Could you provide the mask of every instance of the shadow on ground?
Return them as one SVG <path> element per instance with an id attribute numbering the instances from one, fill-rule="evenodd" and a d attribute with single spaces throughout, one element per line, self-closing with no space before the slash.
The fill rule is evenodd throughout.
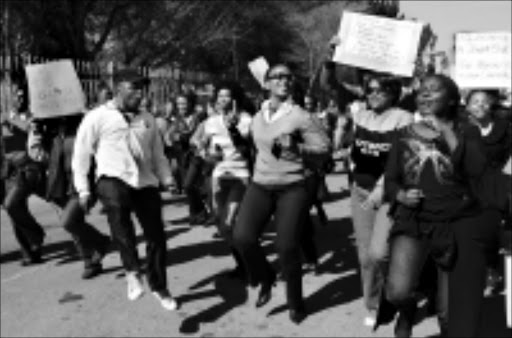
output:
<path id="1" fill-rule="evenodd" d="M 56 265 L 62 265 L 72 263 L 81 260 L 80 256 L 79 256 L 73 241 L 69 240 L 44 244 L 42 250 L 43 262 L 54 261 Z M 3 264 L 14 261 L 21 260 L 22 256 L 20 250 L 12 251 L 0 255 L 0 264 Z M 189 226 L 180 228 L 175 228 L 165 231 L 167 240 L 190 230 Z M 137 237 L 137 244 L 144 242 L 144 238 L 142 234 Z"/>
<path id="2" fill-rule="evenodd" d="M 179 303 L 182 304 L 196 300 L 211 297 L 220 298 L 219 302 L 210 307 L 184 319 L 179 328 L 180 333 L 187 334 L 193 334 L 198 332 L 202 323 L 213 323 L 236 307 L 245 303 L 248 297 L 246 288 L 244 284 L 238 280 L 229 278 L 223 274 L 217 274 L 197 283 L 199 285 L 206 285 L 205 281 L 213 282 L 214 289 L 192 293 L 179 297 Z"/>

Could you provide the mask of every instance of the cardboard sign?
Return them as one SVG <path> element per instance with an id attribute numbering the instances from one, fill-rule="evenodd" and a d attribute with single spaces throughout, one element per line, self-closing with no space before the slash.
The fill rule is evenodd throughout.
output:
<path id="1" fill-rule="evenodd" d="M 454 77 L 460 87 L 465 88 L 510 88 L 512 79 L 511 72 L 512 59 L 511 42 L 511 32 L 480 32 L 478 33 L 458 33 L 455 37 L 455 64 Z"/>
<path id="2" fill-rule="evenodd" d="M 80 82 L 71 60 L 62 60 L 39 64 L 27 65 L 25 69 L 28 81 L 30 109 L 35 118 L 46 118 L 70 115 L 85 111 L 85 96 Z"/>
<path id="3" fill-rule="evenodd" d="M 333 56 L 333 61 L 339 63 L 361 68 L 403 76 L 412 76 L 417 58 L 420 36 L 423 29 L 423 23 L 398 20 L 357 13 L 345 12 L 341 21 L 340 28 L 338 33 L 341 43 L 337 46 Z"/>
<path id="4" fill-rule="evenodd" d="M 263 88 L 265 84 L 265 75 L 269 68 L 269 64 L 268 63 L 264 57 L 260 57 L 248 63 L 248 66 L 252 74 L 260 84 Z"/>

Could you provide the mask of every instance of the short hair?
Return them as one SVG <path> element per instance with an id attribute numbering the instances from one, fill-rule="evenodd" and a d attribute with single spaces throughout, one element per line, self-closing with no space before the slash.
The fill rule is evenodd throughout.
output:
<path id="1" fill-rule="evenodd" d="M 500 94 L 499 90 L 495 89 L 471 89 L 466 96 L 465 100 L 466 104 L 467 105 L 474 95 L 478 93 L 483 93 L 490 97 L 493 102 L 492 107 L 494 109 L 499 107 Z"/>
<path id="2" fill-rule="evenodd" d="M 186 99 L 188 103 L 188 107 L 189 113 L 192 112 L 197 102 L 197 96 L 195 92 L 191 90 L 185 90 L 187 91 L 182 91 L 178 92 L 176 96 L 174 98 L 174 103 L 176 108 L 177 106 L 177 102 L 178 98 L 182 97 Z"/>
<path id="3" fill-rule="evenodd" d="M 216 84 L 215 87 L 213 97 L 214 101 L 218 100 L 218 95 L 221 90 L 226 89 L 230 91 L 233 100 L 236 102 L 237 106 L 239 106 L 243 103 L 244 91 L 240 84 L 234 81 L 227 80 L 223 80 Z"/>

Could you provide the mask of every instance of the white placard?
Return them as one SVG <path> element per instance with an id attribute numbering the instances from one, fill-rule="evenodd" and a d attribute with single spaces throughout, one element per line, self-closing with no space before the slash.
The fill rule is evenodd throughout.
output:
<path id="1" fill-rule="evenodd" d="M 263 88 L 265 85 L 265 75 L 267 72 L 269 68 L 269 64 L 268 63 L 264 57 L 260 57 L 248 63 L 248 66 L 252 74 L 260 84 Z"/>
<path id="2" fill-rule="evenodd" d="M 342 18 L 338 35 L 341 41 L 334 52 L 333 61 L 343 64 L 403 76 L 413 76 L 420 38 L 424 23 L 399 20 L 351 12 L 345 12 Z"/>
<path id="3" fill-rule="evenodd" d="M 511 52 L 511 32 L 479 32 L 477 33 L 457 33 L 455 37 L 455 69 L 454 76 L 459 86 L 463 88 L 510 88 L 512 79 L 511 74 L 512 57 Z"/>
<path id="4" fill-rule="evenodd" d="M 71 60 L 62 60 L 39 64 L 35 64 L 27 65 L 25 69 L 28 81 L 30 109 L 33 115 L 38 118 L 44 118 L 69 115 L 85 111 L 85 97 L 78 77 Z"/>

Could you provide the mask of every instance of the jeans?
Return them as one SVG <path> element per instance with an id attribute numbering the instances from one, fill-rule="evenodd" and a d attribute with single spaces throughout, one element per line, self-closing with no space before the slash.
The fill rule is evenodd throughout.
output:
<path id="1" fill-rule="evenodd" d="M 288 306 L 292 309 L 302 308 L 303 304 L 302 286 L 301 251 L 300 243 L 303 230 L 303 222 L 308 214 L 308 198 L 304 182 L 281 186 L 265 186 L 253 182 L 249 186 L 241 205 L 233 237 L 235 246 L 241 255 L 248 272 L 249 282 L 253 285 L 260 283 L 268 283 L 272 277 L 273 271 L 260 244 L 259 239 L 273 214 L 277 233 L 276 244 L 284 280 L 286 284 L 286 295 Z"/>
<path id="2" fill-rule="evenodd" d="M 131 213 L 134 212 L 143 231 L 147 249 L 146 262 L 146 272 L 149 286 L 154 291 L 162 291 L 167 289 L 166 264 L 166 240 L 162 215 L 162 203 L 158 188 L 154 187 L 146 187 L 138 189 L 134 189 L 119 179 L 107 177 L 100 177 L 97 186 L 99 198 L 105 207 L 114 242 L 118 246 L 123 266 L 127 272 L 138 272 L 140 268 L 134 225 L 131 218 Z"/>
<path id="3" fill-rule="evenodd" d="M 61 225 L 72 237 L 82 258 L 87 266 L 91 265 L 91 260 L 95 252 L 100 252 L 104 251 L 106 246 L 110 243 L 109 237 L 103 234 L 86 222 L 84 212 L 80 205 L 77 197 L 73 196 L 69 200 L 64 207 L 61 219 Z"/>
<path id="4" fill-rule="evenodd" d="M 384 275 L 382 262 L 385 261 L 388 254 L 388 244 L 389 234 L 393 223 L 388 215 L 389 208 L 389 204 L 383 204 L 377 209 L 371 208 L 365 209 L 361 206 L 370 193 L 353 183 L 351 197 L 351 204 L 353 223 L 361 272 L 361 277 L 363 296 L 366 308 L 369 310 L 376 310 L 379 303 L 380 291 L 384 282 Z"/>

